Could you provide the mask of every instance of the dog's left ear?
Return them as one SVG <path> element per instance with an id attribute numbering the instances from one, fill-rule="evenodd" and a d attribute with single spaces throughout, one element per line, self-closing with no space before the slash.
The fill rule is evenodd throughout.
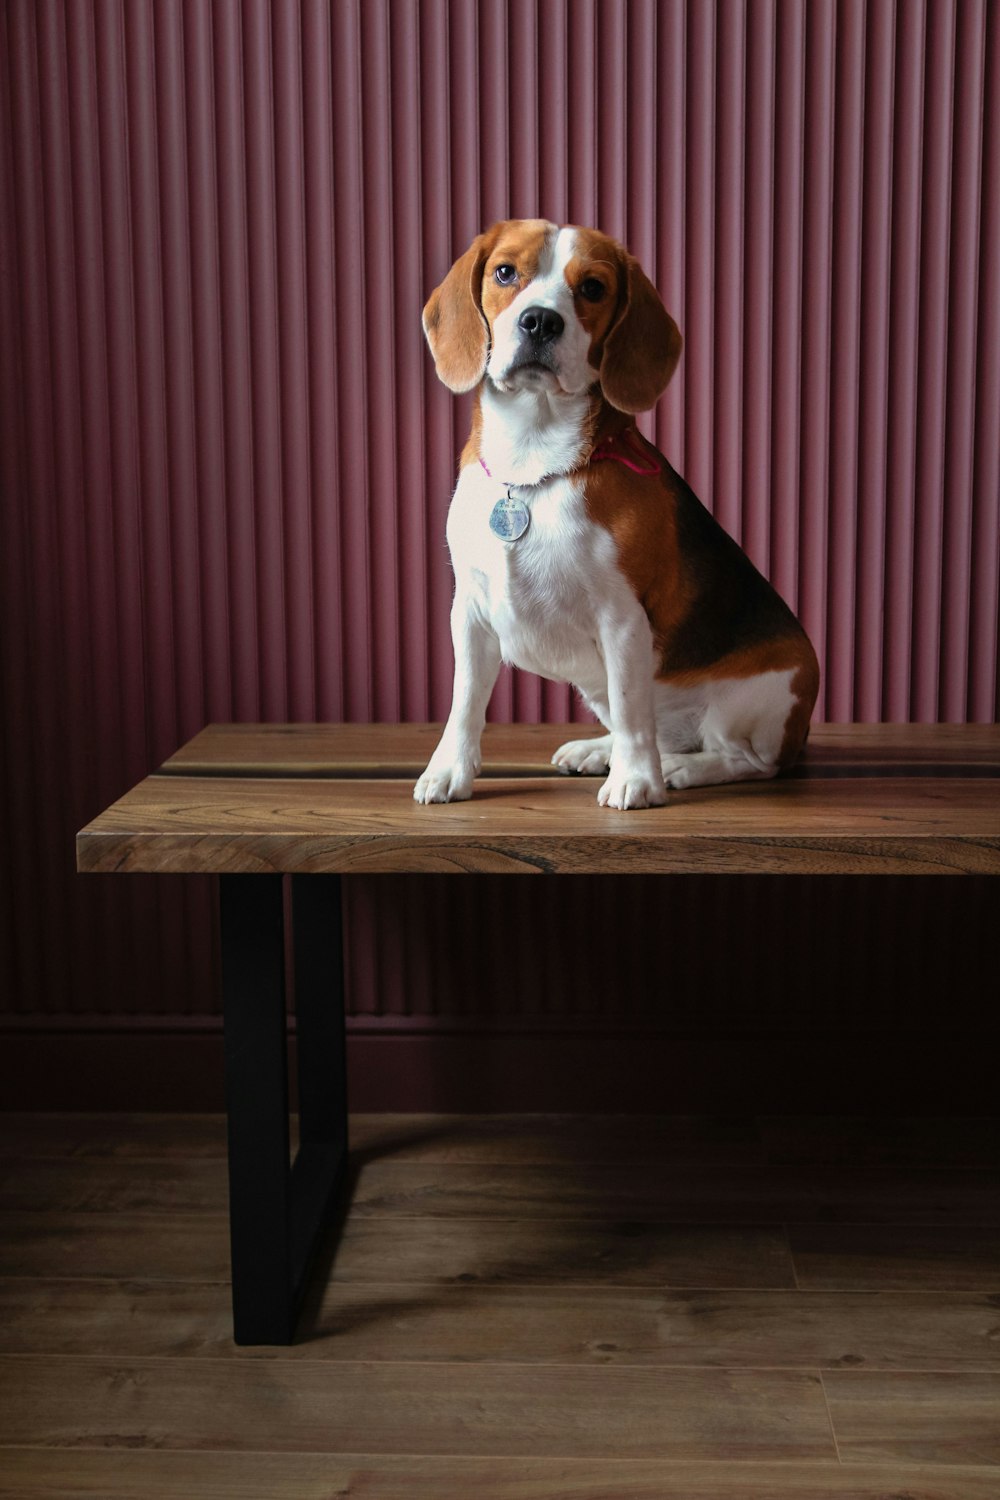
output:
<path id="1" fill-rule="evenodd" d="M 432 352 L 439 378 L 454 393 L 466 392 L 479 384 L 485 374 L 488 355 L 488 330 L 481 303 L 481 289 L 484 264 L 496 241 L 500 226 L 496 225 L 475 239 L 470 247 L 453 265 L 444 280 L 432 293 L 423 310 L 423 328 Z"/>
<path id="2" fill-rule="evenodd" d="M 622 250 L 625 291 L 624 305 L 605 342 L 600 369 L 600 382 L 607 400 L 619 410 L 632 414 L 647 410 L 654 406 L 668 384 L 680 357 L 683 341 L 677 325 L 667 312 L 658 293 L 633 256 Z"/>

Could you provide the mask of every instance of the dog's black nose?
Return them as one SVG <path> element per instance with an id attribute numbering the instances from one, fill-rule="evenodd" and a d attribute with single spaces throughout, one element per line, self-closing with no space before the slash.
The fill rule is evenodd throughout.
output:
<path id="1" fill-rule="evenodd" d="M 541 343 L 553 341 L 561 335 L 565 326 L 563 317 L 553 309 L 533 306 L 525 309 L 518 318 L 518 326 L 526 334 L 537 342 Z"/>

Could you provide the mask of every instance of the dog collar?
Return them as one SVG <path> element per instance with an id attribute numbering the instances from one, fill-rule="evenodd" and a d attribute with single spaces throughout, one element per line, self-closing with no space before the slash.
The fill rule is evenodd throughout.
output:
<path id="1" fill-rule="evenodd" d="M 500 540 L 512 543 L 521 539 L 530 527 L 531 513 L 526 503 L 512 494 L 515 482 L 500 481 L 507 490 L 506 495 L 497 500 L 490 513 L 489 528 Z M 648 457 L 638 445 L 638 433 L 635 427 L 630 427 L 617 434 L 608 436 L 595 446 L 585 463 L 578 467 L 583 468 L 594 462 L 609 460 L 621 463 L 631 471 L 647 478 L 660 472 L 659 466 L 644 467 L 614 447 L 619 442 L 626 444 L 634 456 Z M 555 475 L 547 475 L 533 485 L 518 485 L 523 489 L 535 489 Z M 494 477 L 481 455 L 478 462 L 489 477 Z"/>
<path id="2" fill-rule="evenodd" d="M 633 425 L 601 440 L 594 448 L 586 461 L 577 467 L 583 468 L 594 462 L 609 460 L 621 463 L 633 472 L 648 478 L 660 472 L 659 465 L 644 467 L 632 461 L 625 453 L 617 451 L 614 445 L 619 442 L 626 443 L 634 456 L 649 457 L 638 445 L 639 437 L 637 429 Z M 547 475 L 532 485 L 521 484 L 516 487 L 527 489 L 537 488 L 555 475 Z M 489 477 L 494 477 L 481 455 L 478 462 Z M 508 495 L 517 482 L 513 481 L 500 481 L 507 489 Z"/>
<path id="3" fill-rule="evenodd" d="M 660 472 L 659 464 L 655 464 L 651 467 L 646 467 L 634 462 L 622 452 L 615 451 L 614 444 L 620 441 L 630 448 L 634 456 L 645 458 L 650 457 L 641 446 L 638 431 L 633 425 L 616 434 L 606 437 L 593 449 L 588 462 L 611 460 L 622 464 L 633 472 L 645 477 L 650 477 Z"/>

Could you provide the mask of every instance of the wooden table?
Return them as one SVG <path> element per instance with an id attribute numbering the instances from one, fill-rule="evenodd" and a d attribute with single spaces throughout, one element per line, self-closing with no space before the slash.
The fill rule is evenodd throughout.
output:
<path id="1" fill-rule="evenodd" d="M 623 814 L 596 807 L 597 779 L 560 776 L 548 764 L 553 749 L 582 731 L 566 726 L 496 726 L 486 730 L 483 774 L 469 803 L 418 807 L 410 794 L 439 733 L 435 726 L 309 725 L 219 725 L 205 730 L 78 834 L 78 868 L 85 872 L 208 873 L 220 875 L 234 1322 L 237 1343 L 283 1343 L 291 1341 L 314 1250 L 341 1196 L 348 1161 L 340 876 L 361 873 L 600 873 L 1000 874 L 1000 726 L 819 726 L 798 766 L 776 781 L 680 791 L 663 808 Z M 289 1168 L 285 994 L 285 875 L 289 877 L 298 1046 L 300 1148 Z"/>

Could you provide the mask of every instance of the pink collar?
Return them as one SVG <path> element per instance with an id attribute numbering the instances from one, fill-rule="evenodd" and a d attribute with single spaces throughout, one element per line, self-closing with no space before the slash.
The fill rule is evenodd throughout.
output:
<path id="1" fill-rule="evenodd" d="M 621 463 L 633 472 L 643 476 L 651 476 L 661 472 L 659 464 L 649 467 L 643 467 L 629 460 L 624 454 L 614 451 L 613 444 L 619 439 L 628 444 L 634 455 L 648 456 L 643 448 L 639 445 L 641 441 L 636 427 L 628 427 L 616 436 L 606 437 L 593 451 L 590 457 L 590 462 L 610 459 Z"/>
<path id="2" fill-rule="evenodd" d="M 635 427 L 628 427 L 618 434 L 605 438 L 592 451 L 586 463 L 605 460 L 612 460 L 622 464 L 633 472 L 645 477 L 652 476 L 661 472 L 659 464 L 650 467 L 643 467 L 632 461 L 622 453 L 615 451 L 613 445 L 619 439 L 627 442 L 634 455 L 648 456 L 642 448 L 638 447 L 639 435 Z M 489 477 L 494 477 L 481 456 L 479 462 Z"/>

